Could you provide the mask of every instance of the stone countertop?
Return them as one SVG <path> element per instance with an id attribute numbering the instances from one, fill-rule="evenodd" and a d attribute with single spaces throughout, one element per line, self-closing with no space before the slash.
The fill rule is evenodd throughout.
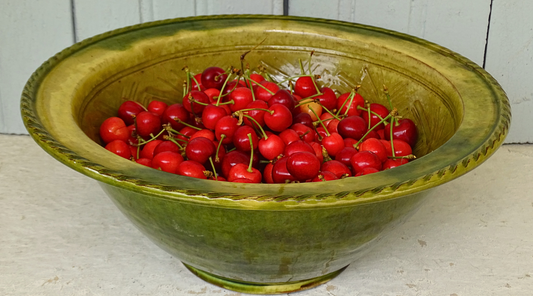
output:
<path id="1" fill-rule="evenodd" d="M 0 285 L 0 295 L 114 295 L 203 295 L 234 296 L 242 294 L 226 290 L 204 282 L 192 274 L 177 260 L 156 246 L 139 232 L 119 211 L 94 180 L 84 176 L 59 163 L 38 147 L 29 136 L 0 135 Z M 504 145 L 496 154 L 477 169 L 458 179 L 437 188 L 410 219 L 376 244 L 370 252 L 330 282 L 313 289 L 291 294 L 295 296 L 388 295 L 442 295 L 446 296 L 531 295 L 533 284 L 533 145 Z"/>

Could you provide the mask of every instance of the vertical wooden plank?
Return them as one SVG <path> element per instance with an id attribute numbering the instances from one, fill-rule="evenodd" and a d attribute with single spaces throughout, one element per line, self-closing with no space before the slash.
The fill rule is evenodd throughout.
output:
<path id="1" fill-rule="evenodd" d="M 37 69 L 44 61 L 59 51 L 73 43 L 72 17 L 70 4 L 69 0 L 52 0 L 44 1 L 22 0 L 3 0 L 0 21 L 0 66 L 0 133 L 8 133 L 23 134 L 27 133 L 22 122 L 20 112 L 20 98 L 23 87 L 33 71 Z"/>
<path id="2" fill-rule="evenodd" d="M 533 115 L 533 91 L 531 84 L 533 73 L 533 19 L 530 14 L 533 9 L 533 1 L 510 0 L 508 1 L 494 1 L 493 4 L 486 60 L 486 68 L 499 82 L 507 93 L 511 103 L 513 117 L 510 132 L 506 140 L 507 143 L 533 143 L 533 131 L 531 127 Z"/>
<path id="3" fill-rule="evenodd" d="M 491 0 L 452 1 L 426 0 L 415 0 L 411 16 L 411 21 L 408 33 L 418 36 L 446 47 L 463 55 L 482 66 L 483 63 Z"/>
<path id="4" fill-rule="evenodd" d="M 83 0 L 74 0 L 75 26 L 77 41 L 114 29 L 136 24 L 141 23 L 141 11 L 139 1 L 125 0 L 115 0 L 111 1 L 105 0 L 93 0 L 89 1 Z"/>
<path id="5" fill-rule="evenodd" d="M 414 35 L 442 45 L 460 53 L 480 64 L 483 62 L 484 51 L 490 5 L 490 0 L 452 1 L 426 0 L 347 0 L 325 1 L 290 0 L 289 12 L 291 15 L 327 18 L 355 22 L 384 28 Z"/>
<path id="6" fill-rule="evenodd" d="M 183 1 L 169 0 L 142 0 L 152 2 L 154 19 L 155 20 L 167 19 L 172 18 L 193 16 L 196 15 L 195 6 L 195 1 L 181 0 Z"/>
<path id="7" fill-rule="evenodd" d="M 267 1 L 263 0 L 257 0 L 239 1 L 235 0 L 229 1 L 205 0 L 196 0 L 196 15 L 203 15 L 226 14 L 276 14 L 278 15 L 283 14 L 283 0 L 271 0 Z"/>

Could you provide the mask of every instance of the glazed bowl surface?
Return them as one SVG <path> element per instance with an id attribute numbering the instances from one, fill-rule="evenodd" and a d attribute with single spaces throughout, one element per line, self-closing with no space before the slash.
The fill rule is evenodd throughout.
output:
<path id="1" fill-rule="evenodd" d="M 62 163 L 96 180 L 121 211 L 152 241 L 179 259 L 193 272 L 209 282 L 238 291 L 252 293 L 282 293 L 309 288 L 329 280 L 362 255 L 381 235 L 406 219 L 432 189 L 472 170 L 492 155 L 502 143 L 508 131 L 511 117 L 508 99 L 499 85 L 488 73 L 471 61 L 447 49 L 427 41 L 388 30 L 351 23 L 311 18 L 251 15 L 224 15 L 175 19 L 142 24 L 105 33 L 75 44 L 45 62 L 30 78 L 22 94 L 21 111 L 27 130 L 41 147 Z M 387 104 L 382 85 L 387 85 L 393 103 L 401 115 L 411 119 L 418 125 L 419 137 L 414 153 L 418 159 L 400 167 L 370 175 L 328 182 L 289 184 L 246 184 L 194 179 L 151 169 L 114 155 L 102 147 L 98 133 L 99 127 L 105 118 L 113 116 L 123 100 L 134 100 L 144 104 L 156 98 L 170 104 L 181 102 L 185 65 L 195 74 L 210 66 L 240 66 L 240 55 L 251 50 L 244 61 L 254 70 L 261 67 L 278 79 L 299 73 L 299 60 L 307 61 L 312 51 L 311 71 L 321 76 L 320 84 L 344 92 L 360 84 L 359 93 L 369 101 Z"/>

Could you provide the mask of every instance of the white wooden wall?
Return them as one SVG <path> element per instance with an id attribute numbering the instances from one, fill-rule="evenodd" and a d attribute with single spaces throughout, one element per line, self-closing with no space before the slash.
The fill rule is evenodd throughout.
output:
<path id="1" fill-rule="evenodd" d="M 368 24 L 398 31 L 424 38 L 454 50 L 484 67 L 500 82 L 510 98 L 513 109 L 513 118 L 511 130 L 507 139 L 507 143 L 533 143 L 533 128 L 531 128 L 533 112 L 533 91 L 528 83 L 533 80 L 533 18 L 529 16 L 533 10 L 533 1 L 529 0 L 365 0 L 286 0 L 289 15 L 320 17 Z M 0 0 L 0 133 L 26 133 L 19 115 L 19 97 L 24 84 L 34 70 L 45 60 L 60 50 L 80 40 L 116 28 L 154 20 L 197 15 L 254 13 L 261 14 L 284 14 L 284 0 L 78 0 Z"/>

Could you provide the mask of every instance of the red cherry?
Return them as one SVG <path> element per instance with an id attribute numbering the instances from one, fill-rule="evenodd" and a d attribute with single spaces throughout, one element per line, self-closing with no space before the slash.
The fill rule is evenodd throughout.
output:
<path id="1" fill-rule="evenodd" d="M 361 139 L 367 131 L 367 127 L 365 121 L 359 116 L 350 116 L 345 118 L 340 121 L 337 127 L 339 134 L 344 138 L 351 138 L 357 140 Z"/>
<path id="2" fill-rule="evenodd" d="M 220 90 L 214 88 L 211 88 L 204 90 L 204 93 L 208 96 L 210 104 L 215 104 L 217 101 L 220 94 Z"/>
<path id="3" fill-rule="evenodd" d="M 404 164 L 409 162 L 409 160 L 404 158 L 401 158 L 397 159 L 387 159 L 383 164 L 383 170 L 385 170 L 397 167 Z"/>
<path id="4" fill-rule="evenodd" d="M 189 141 L 189 142 L 193 139 L 195 138 L 202 137 L 206 138 L 212 141 L 216 140 L 215 139 L 215 135 L 213 131 L 209 129 L 203 129 L 194 133 L 194 134 L 190 136 Z"/>
<path id="5" fill-rule="evenodd" d="M 160 117 L 155 114 L 148 111 L 142 111 L 137 115 L 136 120 L 136 131 L 139 136 L 143 137 L 147 137 L 158 134 L 161 130 L 161 122 Z"/>
<path id="6" fill-rule="evenodd" d="M 247 87 L 243 81 L 239 80 L 235 80 L 228 82 L 222 91 L 221 94 L 222 95 L 225 97 L 225 101 L 227 101 L 229 96 L 228 94 L 234 91 L 238 88 L 247 88 Z"/>
<path id="7" fill-rule="evenodd" d="M 315 151 L 312 146 L 308 143 L 302 140 L 299 140 L 292 142 L 285 147 L 284 155 L 289 156 L 295 153 L 300 152 L 309 152 L 314 154 L 316 152 Z"/>
<path id="8" fill-rule="evenodd" d="M 136 160 L 136 163 L 149 167 L 152 167 L 152 160 L 147 158 L 140 158 Z"/>
<path id="9" fill-rule="evenodd" d="M 184 107 L 188 112 L 192 113 L 197 116 L 201 115 L 206 106 L 210 101 L 208 96 L 203 92 L 199 91 L 195 91 L 193 90 L 186 94 L 183 99 L 183 103 L 182 103 Z"/>
<path id="10" fill-rule="evenodd" d="M 109 143 L 115 140 L 121 140 L 127 142 L 130 136 L 130 132 L 124 121 L 118 117 L 110 117 L 103 121 L 100 127 L 100 136 L 104 143 Z"/>
<path id="11" fill-rule="evenodd" d="M 395 124 L 392 129 L 393 134 L 393 138 L 407 142 L 411 147 L 414 147 L 418 138 L 418 134 L 416 125 L 413 121 L 407 118 L 403 118 L 398 120 L 398 124 Z M 390 140 L 390 124 L 386 124 L 384 134 L 386 140 Z"/>
<path id="12" fill-rule="evenodd" d="M 215 135 L 217 140 L 222 141 L 222 144 L 227 144 L 232 143 L 233 139 L 233 135 L 239 126 L 238 124 L 238 120 L 230 115 L 228 115 L 219 119 L 215 126 Z"/>
<path id="13" fill-rule="evenodd" d="M 192 160 L 204 165 L 208 162 L 209 158 L 215 156 L 216 148 L 212 141 L 212 140 L 202 137 L 198 137 L 191 140 L 187 145 L 185 149 L 186 156 L 188 160 Z"/>
<path id="14" fill-rule="evenodd" d="M 305 98 L 309 97 L 318 93 L 313 78 L 309 76 L 302 76 L 304 77 L 299 77 L 296 81 L 294 87 L 294 92 L 298 95 L 303 98 Z"/>
<path id="15" fill-rule="evenodd" d="M 177 168 L 176 173 L 176 174 L 180 175 L 185 176 L 202 179 L 207 179 L 207 178 L 204 172 L 206 171 L 205 167 L 201 164 L 195 161 L 191 160 L 186 160 L 182 162 L 181 162 Z"/>
<path id="16" fill-rule="evenodd" d="M 255 131 L 251 126 L 244 125 L 237 128 L 233 136 L 233 143 L 236 149 L 245 152 L 251 151 L 251 147 L 249 138 L 247 134 L 251 134 L 253 149 L 257 149 L 259 140 Z"/>
<path id="17" fill-rule="evenodd" d="M 121 140 L 114 140 L 110 142 L 104 148 L 111 152 L 115 154 L 127 159 L 130 159 L 131 155 L 131 152 L 130 147 L 125 141 Z"/>
<path id="18" fill-rule="evenodd" d="M 323 163 L 322 163 L 321 167 L 321 171 L 323 172 L 328 171 L 333 173 L 338 179 L 346 177 L 353 175 L 352 174 L 348 166 L 347 166 L 341 162 L 336 160 L 331 160 Z"/>
<path id="19" fill-rule="evenodd" d="M 352 156 L 359 152 L 352 146 L 349 146 L 345 147 L 335 155 L 335 160 L 339 161 L 349 167 L 351 167 L 351 163 L 350 161 Z"/>
<path id="20" fill-rule="evenodd" d="M 331 134 L 323 138 L 321 142 L 323 147 L 325 148 L 329 155 L 333 157 L 340 151 L 345 147 L 343 139 L 341 135 L 337 133 L 331 133 Z"/>
<path id="21" fill-rule="evenodd" d="M 268 105 L 265 101 L 259 100 L 255 100 L 248 104 L 245 108 L 246 109 L 251 109 L 253 110 L 246 111 L 245 114 L 253 118 L 255 121 L 250 120 L 249 118 L 245 117 L 243 119 L 244 124 L 249 126 L 256 127 L 258 123 L 261 127 L 265 126 L 264 116 L 266 112 L 263 110 L 259 110 L 262 109 L 268 109 Z"/>
<path id="22" fill-rule="evenodd" d="M 178 167 L 184 160 L 181 154 L 171 151 L 164 151 L 159 153 L 153 157 L 152 162 L 152 168 L 158 169 L 167 172 L 172 173 L 176 173 Z"/>
<path id="23" fill-rule="evenodd" d="M 377 126 L 373 129 L 376 131 L 383 129 L 384 129 L 385 125 L 384 123 L 380 123 L 380 121 L 384 118 L 388 116 L 389 112 L 389 110 L 384 106 L 380 104 L 376 103 L 371 103 L 369 108 L 371 112 L 364 111 L 361 113 L 361 117 L 365 120 L 368 128 L 369 124 L 369 120 L 370 122 L 370 127 L 372 127 Z"/>
<path id="24" fill-rule="evenodd" d="M 292 129 L 287 129 L 279 133 L 279 137 L 282 139 L 286 146 L 293 142 L 299 140 L 301 140 L 300 137 L 296 131 Z"/>
<path id="25" fill-rule="evenodd" d="M 257 86 L 257 85 L 253 87 L 254 95 L 255 98 L 260 100 L 267 101 L 280 89 L 278 85 L 276 83 L 270 82 L 265 80 L 260 83 L 263 87 Z M 268 91 L 263 88 L 264 87 L 269 90 Z"/>
<path id="26" fill-rule="evenodd" d="M 271 130 L 276 132 L 280 132 L 286 129 L 291 126 L 292 122 L 292 114 L 290 110 L 285 106 L 281 104 L 272 104 L 269 109 L 273 113 L 266 112 L 264 117 L 265 123 Z"/>
<path id="27" fill-rule="evenodd" d="M 233 100 L 234 104 L 230 104 L 230 109 L 234 112 L 245 108 L 249 104 L 254 101 L 253 100 L 252 93 L 250 89 L 246 87 L 237 87 L 236 89 L 231 92 L 229 96 L 231 101 L 232 100 Z"/>
<path id="28" fill-rule="evenodd" d="M 322 171 L 324 172 L 320 172 L 318 176 L 313 179 L 312 182 L 321 182 L 325 181 L 338 180 L 339 178 L 333 173 L 329 171 Z"/>
<path id="29" fill-rule="evenodd" d="M 312 128 L 313 128 L 313 121 L 311 117 L 308 113 L 299 113 L 293 116 L 293 124 L 299 123 L 309 127 Z"/>
<path id="30" fill-rule="evenodd" d="M 181 152 L 180 147 L 176 144 L 174 142 L 165 140 L 166 141 L 162 141 L 154 148 L 153 152 L 153 156 L 165 151 L 169 151 L 179 153 Z"/>
<path id="31" fill-rule="evenodd" d="M 287 183 L 296 181 L 296 179 L 289 172 L 287 168 L 287 161 L 288 157 L 283 157 L 275 162 L 272 171 L 272 178 L 275 184 L 276 183 Z"/>
<path id="32" fill-rule="evenodd" d="M 266 79 L 260 74 L 254 73 L 253 72 L 250 76 L 250 79 L 253 81 L 250 81 L 250 85 L 253 86 L 257 84 L 255 83 L 260 83 Z"/>
<path id="33" fill-rule="evenodd" d="M 318 174 L 321 167 L 321 164 L 319 160 L 316 156 L 313 150 L 313 153 L 307 152 L 297 152 L 289 156 L 286 163 L 287 169 L 291 175 L 299 181 L 304 181 L 315 178 Z"/>
<path id="34" fill-rule="evenodd" d="M 157 146 L 162 142 L 164 142 L 161 140 L 153 140 L 144 145 L 140 153 L 140 158 L 143 158 L 152 159 L 154 155 L 154 151 Z"/>
<path id="35" fill-rule="evenodd" d="M 398 140 L 393 140 L 394 148 L 395 152 L 395 156 L 399 157 L 400 156 L 407 156 L 412 154 L 412 150 L 410 145 L 404 141 Z M 384 146 L 387 152 L 387 156 L 392 157 L 392 150 L 390 141 L 384 140 L 380 140 L 380 141 Z"/>
<path id="36" fill-rule="evenodd" d="M 324 107 L 331 111 L 335 109 L 337 106 L 337 97 L 335 93 L 332 89 L 327 87 L 323 87 L 321 90 L 322 95 L 317 96 L 316 98 L 319 99 L 320 104 Z"/>
<path id="37" fill-rule="evenodd" d="M 386 148 L 380 140 L 375 138 L 369 138 L 365 140 L 359 145 L 359 151 L 368 151 L 372 152 L 378 156 L 381 162 L 383 162 L 387 160 L 387 152 Z"/>
<path id="38" fill-rule="evenodd" d="M 227 75 L 223 69 L 218 67 L 209 67 L 204 70 L 201 75 L 201 85 L 207 89 L 210 88 L 214 88 L 220 90 L 222 87 L 226 79 L 227 79 Z"/>
<path id="39" fill-rule="evenodd" d="M 379 172 L 379 170 L 373 167 L 366 167 L 361 170 L 361 171 L 354 175 L 355 177 L 359 176 L 366 175 Z"/>
<path id="40" fill-rule="evenodd" d="M 140 103 L 133 101 L 124 101 L 120 106 L 117 113 L 119 118 L 123 119 L 126 125 L 130 125 L 134 123 L 134 119 L 140 112 L 145 111 L 145 109 Z"/>
<path id="41" fill-rule="evenodd" d="M 295 100 L 293 96 L 286 90 L 284 89 L 279 89 L 268 101 L 268 105 L 271 106 L 275 104 L 281 104 L 288 108 L 289 110 L 293 110 L 295 106 Z"/>
<path id="42" fill-rule="evenodd" d="M 259 140 L 258 147 L 260 154 L 268 160 L 273 160 L 284 152 L 286 146 L 282 139 L 278 135 L 268 132 L 267 134 L 268 138 L 262 138 Z"/>
<path id="43" fill-rule="evenodd" d="M 153 100 L 148 104 L 147 109 L 150 112 L 160 117 L 161 117 L 168 106 L 167 104 L 161 101 L 155 100 Z"/>
<path id="44" fill-rule="evenodd" d="M 263 182 L 266 183 L 270 184 L 274 183 L 272 173 L 274 165 L 272 162 L 269 162 L 265 167 L 263 171 Z"/>
<path id="45" fill-rule="evenodd" d="M 356 93 L 351 100 L 350 97 L 351 93 L 345 93 L 340 96 L 337 100 L 337 109 L 340 110 L 340 114 L 345 114 L 349 116 L 360 115 L 362 111 L 357 106 L 364 107 L 365 102 L 364 99 L 360 94 Z"/>
<path id="46" fill-rule="evenodd" d="M 294 130 L 299 135 L 300 139 L 304 140 L 306 142 L 313 142 L 316 136 L 316 132 L 311 128 L 305 125 L 298 123 L 292 125 L 290 129 Z"/>
<path id="47" fill-rule="evenodd" d="M 247 183 L 260 183 L 262 179 L 262 175 L 260 171 L 252 167 L 250 172 L 248 169 L 250 167 L 246 164 L 240 163 L 232 167 L 229 172 L 228 181 L 232 182 L 236 182 L 244 181 Z M 241 180 L 244 179 L 246 180 Z"/>
<path id="48" fill-rule="evenodd" d="M 221 166 L 221 172 L 223 176 L 228 177 L 230 169 L 235 165 L 239 163 L 248 164 L 250 160 L 250 156 L 243 152 L 237 150 L 233 150 L 233 151 L 228 152 L 224 158 L 222 159 Z"/>
<path id="49" fill-rule="evenodd" d="M 217 122 L 221 118 L 227 115 L 229 115 L 223 107 L 210 104 L 210 105 L 206 106 L 203 112 L 202 113 L 202 122 L 206 128 L 214 130 Z"/>
<path id="50" fill-rule="evenodd" d="M 324 160 L 323 149 L 322 145 L 317 142 L 313 142 L 315 141 L 309 143 L 313 149 L 321 164 Z"/>
<path id="51" fill-rule="evenodd" d="M 377 155 L 369 151 L 361 151 L 356 154 L 352 156 L 351 161 L 352 168 L 354 172 L 354 175 L 358 173 L 362 172 L 363 169 L 367 167 L 372 167 L 380 171 L 382 167 L 382 163 Z"/>
<path id="52" fill-rule="evenodd" d="M 185 109 L 183 105 L 179 103 L 178 103 L 171 105 L 167 108 L 163 114 L 163 120 L 162 120 L 164 124 L 169 123 L 170 123 L 173 129 L 175 130 L 179 130 L 183 128 L 185 126 L 180 122 L 188 122 L 189 118 L 189 112 Z"/>
<path id="53" fill-rule="evenodd" d="M 205 91 L 205 87 L 203 87 L 201 81 L 202 73 L 198 73 L 200 74 L 193 75 L 194 79 L 192 77 L 191 80 L 191 90 Z"/>

